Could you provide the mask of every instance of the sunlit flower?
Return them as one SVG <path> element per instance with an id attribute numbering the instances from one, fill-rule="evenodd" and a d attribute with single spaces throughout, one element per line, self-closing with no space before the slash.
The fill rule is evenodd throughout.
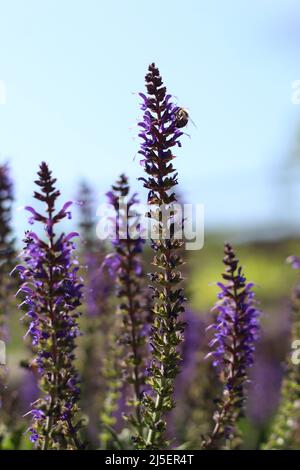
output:
<path id="1" fill-rule="evenodd" d="M 29 320 L 29 328 L 27 334 L 31 336 L 35 356 L 33 360 L 37 366 L 40 378 L 39 385 L 43 395 L 34 408 L 30 412 L 33 418 L 31 439 L 44 449 L 51 448 L 78 448 L 77 428 L 72 425 L 78 411 L 79 387 L 78 375 L 74 365 L 75 340 L 79 334 L 78 323 L 79 314 L 77 310 L 81 303 L 81 295 L 82 284 L 78 274 L 78 264 L 73 255 L 75 246 L 73 240 L 78 234 L 74 232 L 57 235 L 53 231 L 61 220 L 69 216 L 70 202 L 66 203 L 60 211 L 55 210 L 56 201 L 60 194 L 55 188 L 55 182 L 46 163 L 41 163 L 37 182 L 40 192 L 34 192 L 34 197 L 45 205 L 45 216 L 30 207 L 25 208 L 31 213 L 30 222 L 40 222 L 45 229 L 45 239 L 40 238 L 35 232 L 27 232 L 22 257 L 24 264 L 16 267 L 22 282 L 18 294 L 23 295 L 24 299 L 19 306 L 24 309 Z"/>

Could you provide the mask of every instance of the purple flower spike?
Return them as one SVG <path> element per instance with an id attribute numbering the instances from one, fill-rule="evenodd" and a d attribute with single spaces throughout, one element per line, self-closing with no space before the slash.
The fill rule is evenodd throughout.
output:
<path id="1" fill-rule="evenodd" d="M 77 437 L 77 431 L 71 421 L 76 420 L 79 396 L 78 375 L 74 365 L 75 339 L 79 335 L 78 322 L 79 314 L 77 310 L 81 303 L 81 295 L 82 284 L 78 274 L 78 264 L 73 255 L 74 247 L 72 240 L 76 233 L 55 235 L 54 228 L 60 220 L 67 217 L 70 203 L 66 203 L 59 212 L 55 213 L 55 204 L 60 193 L 55 188 L 55 182 L 46 163 L 41 163 L 37 182 L 40 192 L 34 192 L 34 197 L 45 205 L 45 215 L 40 214 L 31 207 L 26 208 L 32 214 L 31 219 L 41 223 L 45 227 L 46 239 L 41 239 L 35 232 L 27 232 L 23 254 L 24 266 L 17 266 L 16 269 L 23 283 L 18 292 L 24 299 L 19 306 L 26 311 L 26 316 L 30 319 L 28 333 L 32 339 L 32 349 L 35 355 L 33 362 L 39 374 L 39 385 L 42 395 L 35 408 L 28 412 L 32 415 L 31 440 L 41 449 L 72 449 L 81 447 Z"/>
<path id="2" fill-rule="evenodd" d="M 116 237 L 112 242 L 115 251 L 107 256 L 104 263 L 113 279 L 115 279 L 117 288 L 117 295 L 120 300 L 118 308 L 122 316 L 123 324 L 121 330 L 121 338 L 120 342 L 123 346 L 124 358 L 122 370 L 125 377 L 127 377 L 130 388 L 128 404 L 131 414 L 128 419 L 138 433 L 142 432 L 143 425 L 140 407 L 145 384 L 144 364 L 145 344 L 145 325 L 146 321 L 145 314 L 141 301 L 142 293 L 142 287 L 141 280 L 143 272 L 140 256 L 144 242 L 140 235 L 139 216 L 134 213 L 134 206 L 139 202 L 136 194 L 129 196 L 129 186 L 127 178 L 123 173 L 107 194 L 108 202 L 115 208 L 116 222 Z"/>
<path id="3" fill-rule="evenodd" d="M 165 434 L 167 423 L 164 415 L 175 406 L 173 398 L 175 378 L 179 371 L 180 357 L 180 344 L 183 340 L 184 324 L 181 319 L 184 312 L 183 304 L 185 299 L 183 291 L 180 284 L 183 279 L 180 270 L 183 261 L 178 251 L 183 245 L 183 241 L 175 237 L 174 233 L 182 228 L 182 221 L 175 223 L 171 214 L 176 198 L 173 188 L 178 184 L 177 173 L 173 165 L 175 157 L 174 150 L 181 146 L 179 140 L 183 133 L 180 128 L 187 124 L 187 119 L 181 119 L 188 114 L 173 103 L 164 85 L 158 68 L 153 62 L 149 67 L 145 78 L 147 95 L 139 94 L 142 99 L 143 121 L 139 123 L 141 143 L 141 147 L 139 152 L 142 156 L 141 164 L 145 173 L 144 177 L 139 178 L 148 192 L 148 198 L 149 210 L 147 214 L 155 228 L 157 236 L 151 241 L 154 253 L 152 264 L 155 268 L 155 272 L 150 273 L 151 287 L 153 295 L 153 307 L 151 311 L 153 318 L 153 325 L 151 332 L 150 344 L 152 349 L 152 358 L 148 375 L 149 393 L 145 394 L 142 405 L 143 419 L 147 426 L 147 433 L 138 435 L 135 441 L 136 447 L 140 449 L 154 449 L 163 448 L 167 445 Z M 167 218 L 160 215 L 167 209 Z"/>
<path id="4" fill-rule="evenodd" d="M 259 326 L 258 318 L 259 313 L 255 306 L 254 295 L 252 290 L 253 284 L 247 282 L 237 259 L 230 244 L 226 242 L 224 251 L 225 255 L 223 261 L 226 267 L 225 272 L 222 276 L 225 282 L 217 284 L 220 288 L 219 299 L 213 310 L 217 315 L 215 322 L 212 326 L 215 335 L 209 344 L 213 351 L 208 355 L 213 357 L 213 365 L 218 368 L 223 386 L 223 395 L 219 403 L 217 411 L 214 416 L 215 427 L 211 435 L 203 444 L 206 448 L 212 448 L 222 439 L 233 441 L 237 438 L 236 423 L 242 413 L 246 395 L 245 387 L 248 381 L 247 369 L 253 365 L 254 361 L 255 343 L 258 338 Z"/>

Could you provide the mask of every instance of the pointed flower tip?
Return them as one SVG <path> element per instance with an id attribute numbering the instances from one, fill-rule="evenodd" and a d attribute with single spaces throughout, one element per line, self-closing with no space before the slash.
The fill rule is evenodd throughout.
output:
<path id="1" fill-rule="evenodd" d="M 65 241 L 68 241 L 75 237 L 80 237 L 80 236 L 79 232 L 73 231 L 75 232 L 70 232 L 69 234 L 65 236 Z"/>
<path id="2" fill-rule="evenodd" d="M 11 276 L 17 271 L 23 272 L 27 269 L 22 265 L 18 265 L 14 267 L 10 273 L 10 277 Z"/>

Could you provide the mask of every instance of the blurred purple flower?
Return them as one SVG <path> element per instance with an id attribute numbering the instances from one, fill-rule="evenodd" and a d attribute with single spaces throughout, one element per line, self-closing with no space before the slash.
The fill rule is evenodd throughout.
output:
<path id="1" fill-rule="evenodd" d="M 247 411 L 249 417 L 256 426 L 265 426 L 272 417 L 279 404 L 280 393 L 280 389 L 282 378 L 282 369 L 279 363 L 274 360 L 263 357 L 263 354 L 259 354 L 257 358 L 250 376 L 251 380 L 249 391 L 249 397 Z"/>
<path id="2" fill-rule="evenodd" d="M 287 258 L 287 262 L 291 264 L 294 269 L 300 269 L 300 257 L 296 256 L 291 256 Z"/>
<path id="3" fill-rule="evenodd" d="M 11 310 L 9 309 L 11 300 L 12 284 L 7 275 L 11 271 L 12 260 L 15 252 L 14 247 L 14 241 L 12 235 L 11 219 L 12 215 L 13 191 L 13 183 L 10 176 L 10 170 L 8 165 L 6 164 L 0 166 L 0 341 L 7 343 L 9 339 L 8 316 Z M 2 364 L 0 364 L 0 411 L 5 400 L 7 389 L 7 368 Z"/>
<path id="4" fill-rule="evenodd" d="M 125 382 L 129 383 L 128 391 L 127 409 L 131 412 L 130 423 L 141 432 L 143 424 L 140 412 L 140 405 L 145 383 L 144 365 L 145 341 L 145 312 L 141 302 L 142 290 L 141 279 L 143 272 L 140 256 L 144 242 L 141 236 L 139 217 L 134 210 L 134 206 L 139 202 L 136 194 L 129 195 L 130 188 L 127 178 L 123 173 L 107 194 L 108 202 L 114 207 L 116 219 L 114 225 L 116 236 L 112 241 L 115 252 L 106 256 L 103 266 L 107 268 L 111 276 L 116 281 L 117 295 L 120 300 L 119 309 L 122 315 L 123 324 L 120 333 L 119 341 L 124 358 L 122 370 Z"/>

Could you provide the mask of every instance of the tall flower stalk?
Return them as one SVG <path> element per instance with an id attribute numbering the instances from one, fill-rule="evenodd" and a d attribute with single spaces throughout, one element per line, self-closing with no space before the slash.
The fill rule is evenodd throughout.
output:
<path id="1" fill-rule="evenodd" d="M 253 364 L 254 360 L 255 342 L 258 336 L 258 312 L 255 306 L 253 289 L 253 283 L 247 283 L 238 260 L 230 244 L 226 242 L 224 251 L 225 255 L 223 261 L 225 267 L 225 272 L 222 276 L 225 282 L 217 284 L 220 288 L 219 299 L 213 310 L 217 312 L 217 318 L 212 327 L 214 331 L 214 336 L 209 345 L 214 349 L 210 354 L 214 359 L 212 364 L 218 368 L 223 386 L 223 392 L 214 415 L 215 426 L 208 438 L 203 443 L 204 448 L 217 448 L 225 440 L 225 448 L 235 447 L 239 437 L 237 427 L 237 422 L 243 412 L 244 404 L 247 397 L 246 385 L 249 380 L 247 371 Z"/>
<path id="2" fill-rule="evenodd" d="M 299 361 L 300 320 L 300 284 L 299 282 L 293 290 L 292 299 L 293 314 L 292 323 L 292 332 L 291 336 L 292 344 L 296 344 L 298 351 L 290 351 L 286 363 L 285 377 L 283 381 L 281 392 L 281 400 L 279 408 L 273 424 L 268 442 L 265 444 L 264 449 L 269 450 L 273 449 L 282 450 L 292 450 L 299 449 L 300 445 L 300 384 Z M 300 269 L 300 258 L 293 256 L 287 259 L 292 265 L 294 269 Z"/>
<path id="3" fill-rule="evenodd" d="M 56 210 L 56 203 L 60 193 L 55 186 L 56 180 L 52 176 L 47 164 L 43 162 L 40 166 L 36 183 L 38 190 L 34 192 L 34 198 L 45 206 L 45 214 L 37 212 L 33 207 L 25 207 L 31 213 L 30 223 L 38 222 L 45 231 L 44 239 L 32 231 L 26 233 L 25 246 L 22 255 L 25 264 L 16 267 L 22 281 L 20 292 L 26 298 L 20 305 L 26 312 L 26 316 L 30 318 L 30 324 L 28 332 L 31 336 L 35 356 L 33 360 L 39 372 L 39 385 L 42 395 L 33 405 L 29 413 L 32 417 L 31 439 L 40 449 L 77 449 L 82 447 L 78 437 L 78 429 L 80 425 L 78 418 L 79 382 L 77 370 L 74 365 L 76 340 L 79 334 L 78 323 L 82 284 L 78 276 L 78 265 L 73 253 L 75 247 L 72 239 L 79 234 L 73 232 L 66 235 L 62 233 L 58 235 L 54 232 L 62 220 L 71 216 L 70 209 L 72 202 L 66 202 L 60 210 Z"/>
<path id="4" fill-rule="evenodd" d="M 122 362 L 123 378 L 131 387 L 128 403 L 130 414 L 127 418 L 140 436 L 143 431 L 143 425 L 141 413 L 141 401 L 145 383 L 144 364 L 145 352 L 145 331 L 146 321 L 145 314 L 141 300 L 143 271 L 140 256 L 145 241 L 141 238 L 140 230 L 139 217 L 134 211 L 134 206 L 139 202 L 135 194 L 131 195 L 127 177 L 123 173 L 107 194 L 108 202 L 114 207 L 116 218 L 115 230 L 116 236 L 112 242 L 116 253 L 108 256 L 107 261 L 115 265 L 116 271 L 117 295 L 121 301 L 118 307 L 118 312 L 122 318 L 123 325 L 121 333 L 121 342 L 124 349 L 124 357 Z"/>
<path id="5" fill-rule="evenodd" d="M 177 118 L 178 108 L 172 103 L 171 98 L 167 93 L 158 69 L 154 64 L 150 64 L 146 79 L 147 95 L 140 93 L 142 99 L 143 121 L 138 124 L 142 129 L 139 135 L 143 140 L 140 152 L 143 158 L 141 162 L 148 177 L 141 179 L 148 191 L 149 217 L 156 227 L 156 235 L 152 242 L 154 253 L 153 264 L 157 270 L 150 275 L 154 302 L 152 311 L 153 321 L 151 333 L 152 361 L 149 368 L 148 383 L 152 389 L 152 393 L 146 393 L 143 400 L 143 419 L 147 429 L 147 434 L 144 439 L 141 435 L 136 445 L 141 448 L 161 448 L 167 446 L 164 434 L 166 428 L 165 413 L 174 407 L 173 393 L 174 389 L 174 380 L 179 371 L 180 357 L 179 346 L 183 339 L 184 325 L 180 318 L 184 310 L 184 294 L 180 284 L 183 278 L 179 269 L 182 264 L 182 259 L 178 253 L 184 242 L 175 238 L 174 205 L 176 198 L 173 188 L 177 185 L 177 175 L 172 162 L 175 157 L 172 151 L 175 146 L 181 146 L 179 139 L 182 134 Z M 162 209 L 166 216 L 161 218 Z"/>

